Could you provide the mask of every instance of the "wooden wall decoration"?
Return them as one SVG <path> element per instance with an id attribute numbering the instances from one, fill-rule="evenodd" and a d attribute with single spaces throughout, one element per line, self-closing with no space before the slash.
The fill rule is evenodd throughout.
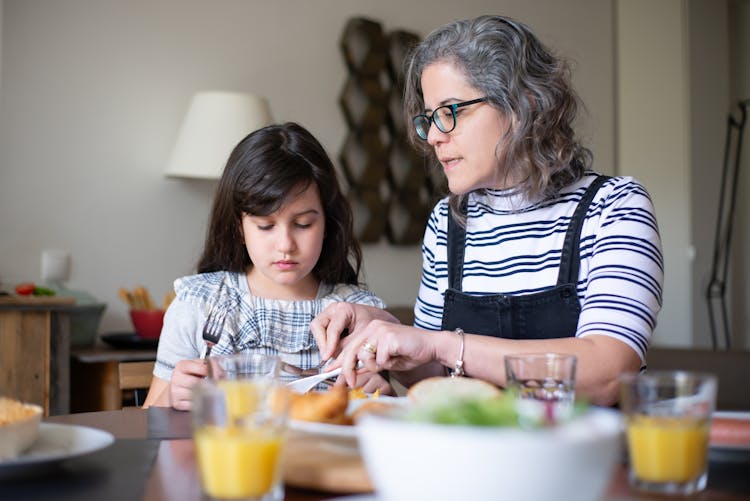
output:
<path id="1" fill-rule="evenodd" d="M 402 101 L 404 80 L 404 61 L 409 51 L 420 39 L 418 35 L 407 31 L 396 30 L 386 34 L 380 22 L 360 17 L 350 19 L 345 26 L 341 40 L 341 48 L 349 74 L 338 100 L 349 129 L 339 156 L 350 189 L 349 196 L 354 212 L 356 236 L 364 243 L 375 243 L 386 237 L 390 243 L 397 245 L 415 245 L 421 242 L 428 216 L 433 204 L 445 189 L 439 179 L 429 173 L 427 162 L 408 142 Z"/>

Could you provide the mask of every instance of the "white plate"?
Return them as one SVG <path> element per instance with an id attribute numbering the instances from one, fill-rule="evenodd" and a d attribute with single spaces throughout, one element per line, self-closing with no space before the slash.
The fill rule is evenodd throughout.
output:
<path id="1" fill-rule="evenodd" d="M 356 432 L 353 425 L 338 425 L 326 423 L 290 420 L 289 427 L 292 431 L 327 437 L 352 439 L 356 438 Z"/>
<path id="2" fill-rule="evenodd" d="M 108 432 L 97 429 L 81 426 L 41 422 L 37 438 L 30 448 L 17 457 L 12 459 L 0 461 L 0 473 L 31 465 L 43 464 L 84 455 L 97 451 L 111 445 L 114 441 L 113 435 Z"/>
<path id="3" fill-rule="evenodd" d="M 316 422 L 294 420 L 290 420 L 289 424 L 289 428 L 294 431 L 318 436 L 343 439 L 356 439 L 356 431 L 354 426 L 350 425 L 340 425 Z M 351 400 L 347 408 L 347 414 L 351 414 L 362 405 L 366 402 L 373 400 L 388 402 L 392 402 L 403 405 L 408 403 L 408 397 L 379 396 L 375 399 L 359 399 Z"/>
<path id="4" fill-rule="evenodd" d="M 750 411 L 715 411 L 713 414 L 714 417 L 735 419 L 750 420 Z"/>

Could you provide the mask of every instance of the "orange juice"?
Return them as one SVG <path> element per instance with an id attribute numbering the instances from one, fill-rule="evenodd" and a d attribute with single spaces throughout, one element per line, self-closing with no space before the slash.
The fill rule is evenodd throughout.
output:
<path id="1" fill-rule="evenodd" d="M 221 428 L 210 426 L 205 426 L 195 430 L 194 436 L 196 446 L 197 460 L 205 491 L 210 497 L 225 499 L 240 499 L 258 497 L 268 493 L 275 484 L 280 474 L 281 445 L 282 441 L 280 433 L 274 430 L 256 429 L 235 427 Z"/>
<path id="2" fill-rule="evenodd" d="M 690 417 L 660 417 L 636 415 L 629 418 L 627 426 L 627 434 L 631 465 L 636 477 L 640 480 L 651 482 L 668 482 L 683 483 L 696 479 L 706 470 L 709 435 L 709 425 L 707 419 Z"/>
<path id="3" fill-rule="evenodd" d="M 250 380 L 241 380 L 222 380 L 218 382 L 218 386 L 225 396 L 229 421 L 232 422 L 241 417 L 251 415 L 256 409 L 263 389 L 258 387 L 258 383 Z"/>

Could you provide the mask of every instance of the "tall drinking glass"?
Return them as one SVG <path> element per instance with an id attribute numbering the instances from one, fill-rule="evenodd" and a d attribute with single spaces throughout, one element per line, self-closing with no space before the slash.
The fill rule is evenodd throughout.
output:
<path id="1" fill-rule="evenodd" d="M 717 378 L 710 374 L 676 371 L 672 372 L 649 372 L 638 374 L 626 374 L 620 377 L 621 407 L 626 419 L 627 438 L 630 464 L 629 479 L 632 486 L 642 491 L 670 494 L 689 495 L 703 490 L 707 482 L 708 449 L 711 417 L 715 407 L 717 387 Z"/>
<path id="2" fill-rule="evenodd" d="M 209 357 L 208 362 L 211 376 L 194 387 L 193 394 L 193 432 L 201 481 L 205 493 L 212 499 L 230 500 L 281 501 L 284 496 L 281 461 L 289 403 L 289 393 L 279 380 L 279 357 L 257 354 L 240 354 L 224 357 Z"/>

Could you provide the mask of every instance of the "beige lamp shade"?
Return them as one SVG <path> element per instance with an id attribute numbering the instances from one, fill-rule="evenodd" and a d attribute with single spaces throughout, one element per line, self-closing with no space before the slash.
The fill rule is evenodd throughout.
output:
<path id="1" fill-rule="evenodd" d="M 183 121 L 173 150 L 166 169 L 166 175 L 170 177 L 179 177 L 209 179 L 218 179 L 232 150 L 240 140 L 253 131 L 270 124 L 272 120 L 267 100 L 251 94 L 219 91 L 206 91 L 197 93 L 192 97 L 188 110 Z"/>

